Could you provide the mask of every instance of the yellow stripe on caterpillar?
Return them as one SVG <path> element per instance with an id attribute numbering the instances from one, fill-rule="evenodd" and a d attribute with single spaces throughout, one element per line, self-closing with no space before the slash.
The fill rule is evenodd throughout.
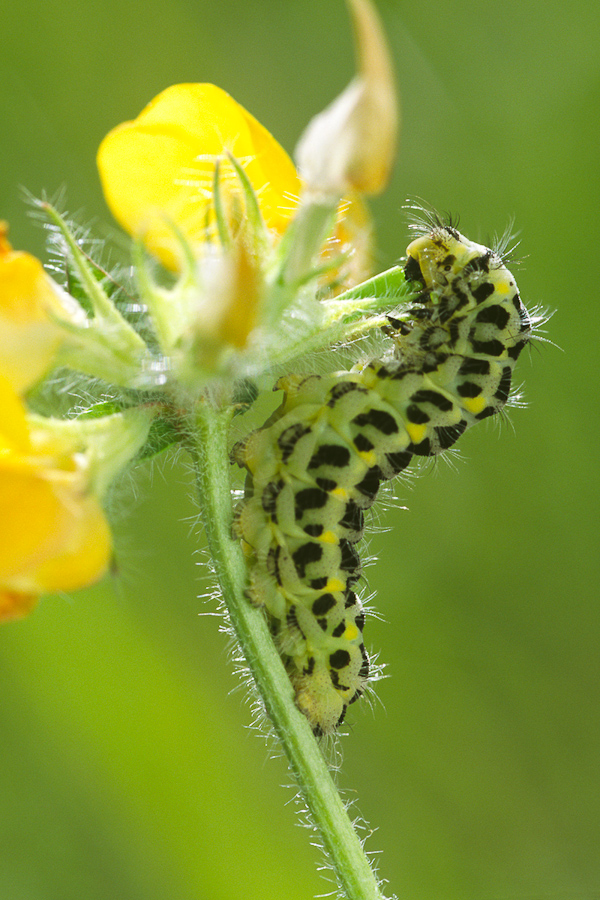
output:
<path id="1" fill-rule="evenodd" d="M 487 402 L 484 396 L 480 394 L 476 397 L 463 399 L 463 405 L 466 410 L 475 416 L 482 412 L 487 405 Z"/>

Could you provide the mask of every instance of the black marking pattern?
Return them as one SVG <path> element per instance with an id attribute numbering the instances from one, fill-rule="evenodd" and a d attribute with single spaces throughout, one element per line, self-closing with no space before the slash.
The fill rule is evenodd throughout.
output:
<path id="1" fill-rule="evenodd" d="M 419 290 L 408 309 L 390 314 L 384 330 L 391 338 L 389 352 L 346 373 L 282 378 L 276 386 L 285 392 L 283 403 L 267 424 L 235 447 L 231 457 L 249 470 L 246 495 L 237 512 L 236 527 L 249 557 L 250 599 L 264 607 L 296 692 L 296 701 L 318 735 L 330 733 L 343 721 L 347 707 L 365 691 L 371 669 L 362 634 L 365 618 L 355 587 L 362 574 L 357 545 L 365 530 L 364 510 L 375 502 L 381 484 L 406 469 L 413 456 L 436 456 L 451 447 L 469 426 L 500 411 L 509 399 L 514 362 L 531 336 L 532 321 L 522 303 L 513 277 L 493 251 L 467 240 L 455 228 L 437 223 L 408 247 L 405 275 Z"/>

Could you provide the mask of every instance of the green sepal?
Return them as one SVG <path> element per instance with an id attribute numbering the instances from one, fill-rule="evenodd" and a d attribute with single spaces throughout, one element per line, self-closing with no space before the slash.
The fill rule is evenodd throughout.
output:
<path id="1" fill-rule="evenodd" d="M 146 442 L 136 457 L 137 461 L 147 460 L 155 457 L 173 445 L 184 442 L 185 436 L 181 430 L 177 428 L 173 420 L 167 417 L 158 417 L 153 422 L 150 428 Z"/>
<path id="2" fill-rule="evenodd" d="M 149 405 L 128 408 L 103 414 L 97 409 L 92 416 L 83 414 L 73 418 L 63 419 L 41 416 L 35 413 L 29 413 L 27 418 L 34 446 L 50 447 L 52 452 L 56 452 L 65 457 L 85 457 L 86 482 L 93 493 L 101 499 L 112 483 L 138 456 L 147 442 L 152 423 L 157 413 L 157 408 Z"/>
<path id="3" fill-rule="evenodd" d="M 141 350 L 146 348 L 142 339 L 122 315 L 112 301 L 110 294 L 98 278 L 98 267 L 81 248 L 79 243 L 66 221 L 50 203 L 40 201 L 39 206 L 62 236 L 70 266 L 77 274 L 82 290 L 86 292 L 88 306 L 91 310 L 94 318 L 106 325 L 112 325 L 114 329 L 113 334 L 115 339 L 119 338 L 124 347 Z"/>
<path id="4" fill-rule="evenodd" d="M 259 394 L 259 389 L 255 382 L 248 378 L 244 378 L 235 384 L 232 398 L 232 402 L 236 407 L 236 415 L 253 405 Z"/>
<path id="5" fill-rule="evenodd" d="M 93 419 L 105 417 L 126 411 L 144 407 L 149 408 L 162 409 L 162 414 L 158 414 L 151 423 L 145 443 L 136 456 L 136 460 L 143 460 L 152 458 L 174 444 L 182 442 L 184 437 L 180 428 L 175 424 L 176 420 L 171 414 L 169 406 L 165 404 L 164 398 L 153 395 L 146 395 L 142 392 L 131 392 L 131 394 L 96 403 L 76 417 L 80 419 Z"/>
<path id="6" fill-rule="evenodd" d="M 260 254 L 266 251 L 267 247 L 267 242 L 266 229 L 258 201 L 256 193 L 243 167 L 239 162 L 234 155 L 228 152 L 227 156 L 237 175 L 244 196 L 248 226 L 251 238 L 250 245 Z"/>
<path id="7" fill-rule="evenodd" d="M 213 182 L 213 205 L 219 238 L 223 247 L 229 250 L 232 241 L 226 219 L 221 191 L 220 173 L 221 165 L 221 161 L 217 157 L 215 164 Z"/>
<path id="8" fill-rule="evenodd" d="M 65 255 L 62 259 L 64 266 L 65 288 L 72 297 L 77 300 L 91 320 L 94 316 L 94 310 L 82 279 L 78 270 L 70 256 Z M 124 290 L 107 271 L 87 252 L 81 249 L 82 254 L 85 258 L 88 264 L 90 274 L 103 289 L 105 293 L 117 306 L 120 302 L 120 295 Z"/>

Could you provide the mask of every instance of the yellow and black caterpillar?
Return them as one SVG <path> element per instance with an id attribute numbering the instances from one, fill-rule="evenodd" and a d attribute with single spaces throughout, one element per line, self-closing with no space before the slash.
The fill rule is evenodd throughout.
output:
<path id="1" fill-rule="evenodd" d="M 343 721 L 347 707 L 363 693 L 369 677 L 369 659 L 363 640 L 364 611 L 355 591 L 362 570 L 356 547 L 364 532 L 364 512 L 376 499 L 380 484 L 406 469 L 413 455 L 433 456 L 449 448 L 469 426 L 500 411 L 508 400 L 514 363 L 532 334 L 532 320 L 521 302 L 515 280 L 496 252 L 468 240 L 450 225 L 435 224 L 407 247 L 406 279 L 422 289 L 408 309 L 389 317 L 390 351 L 345 373 L 283 378 L 275 386 L 286 393 L 282 404 L 266 424 L 233 448 L 233 460 L 249 471 L 245 497 L 236 515 L 236 530 L 244 540 L 250 561 L 250 597 L 265 608 L 296 693 L 296 701 L 317 734 L 330 733 Z"/>

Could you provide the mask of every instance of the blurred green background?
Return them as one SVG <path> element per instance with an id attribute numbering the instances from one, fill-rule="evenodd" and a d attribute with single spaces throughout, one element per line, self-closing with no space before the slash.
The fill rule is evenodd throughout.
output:
<path id="1" fill-rule="evenodd" d="M 377 832 L 367 840 L 392 891 L 409 900 L 587 900 L 600 896 L 600 704 L 598 580 L 598 336 L 584 315 L 597 304 L 600 116 L 600 6 L 587 0 L 430 3 L 388 0 L 379 4 L 395 57 L 404 108 L 400 158 L 389 191 L 373 204 L 382 269 L 404 252 L 408 233 L 402 205 L 408 195 L 460 214 L 463 232 L 483 241 L 514 219 L 522 241 L 517 276 L 525 302 L 557 309 L 547 331 L 560 348 L 540 343 L 518 363 L 530 408 L 510 414 L 514 426 L 486 424 L 461 438 L 457 464 L 429 466 L 413 487 L 396 487 L 402 505 L 377 513 L 377 524 L 393 530 L 370 535 L 369 550 L 380 558 L 367 572 L 384 620 L 368 620 L 367 641 L 388 666 L 373 709 L 363 701 L 350 710 L 339 781 Z M 248 727 L 252 717 L 227 657 L 227 637 L 220 632 L 213 602 L 197 598 L 211 587 L 196 540 L 186 462 L 166 459 L 122 487 L 114 503 L 120 574 L 96 588 L 73 596 L 46 597 L 33 617 L 0 630 L 0 899 L 5 900 L 191 900 L 307 898 L 328 888 L 315 872 L 319 856 L 297 819 L 285 766 Z M 353 73 L 352 35 L 342 0 L 206 0 L 103 0 L 64 0 L 59 4 L 24 0 L 2 6 L 0 216 L 9 219 L 14 246 L 43 254 L 43 233 L 27 217 L 19 186 L 38 194 L 66 186 L 66 206 L 106 235 L 112 226 L 99 189 L 94 160 L 97 144 L 112 126 L 135 115 L 162 88 L 181 81 L 213 81 L 231 92 L 292 151 L 305 123 L 343 88 Z"/>

